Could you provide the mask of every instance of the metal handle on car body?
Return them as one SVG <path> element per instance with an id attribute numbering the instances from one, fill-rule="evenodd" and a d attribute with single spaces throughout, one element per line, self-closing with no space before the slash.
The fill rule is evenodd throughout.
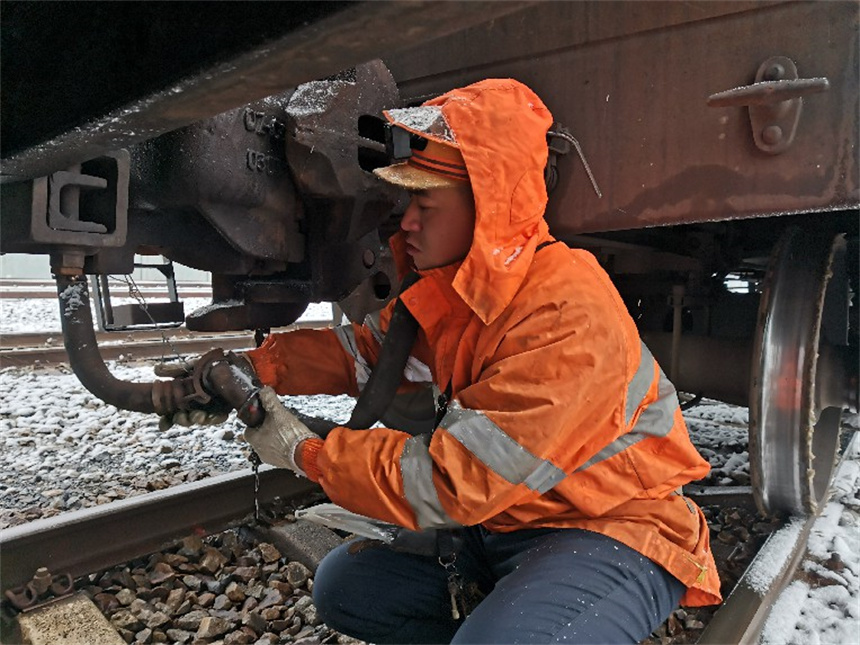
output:
<path id="1" fill-rule="evenodd" d="M 706 103 L 712 107 L 729 107 L 748 106 L 754 144 L 761 151 L 771 155 L 781 154 L 791 146 L 798 128 L 804 96 L 829 90 L 830 86 L 829 80 L 823 77 L 799 78 L 797 67 L 793 60 L 784 56 L 772 56 L 761 63 L 756 74 L 755 83 L 712 94 Z"/>
<path id="2" fill-rule="evenodd" d="M 815 93 L 826 91 L 830 88 L 829 80 L 824 77 L 814 77 L 816 78 L 763 81 L 713 94 L 709 96 L 707 104 L 711 107 L 727 107 L 752 105 L 756 106 L 769 105 Z"/>

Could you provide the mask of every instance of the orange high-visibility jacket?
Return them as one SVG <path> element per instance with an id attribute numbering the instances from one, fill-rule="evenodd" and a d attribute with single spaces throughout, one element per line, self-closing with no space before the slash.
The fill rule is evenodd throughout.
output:
<path id="1" fill-rule="evenodd" d="M 704 516 L 694 503 L 680 494 L 680 486 L 706 475 L 710 467 L 691 444 L 674 389 L 644 344 L 615 287 L 591 254 L 558 243 L 536 248 L 552 240 L 543 216 L 547 198 L 543 175 L 547 154 L 545 135 L 553 119 L 539 98 L 524 85 L 509 79 L 493 79 L 451 92 L 428 103 L 441 106 L 466 163 L 476 202 L 475 236 L 469 255 L 460 263 L 421 272 L 422 278 L 400 296 L 421 325 L 404 380 L 433 383 L 443 392 L 450 383 L 453 400 L 435 433 L 415 437 L 395 429 L 352 430 L 339 427 L 304 457 L 331 500 L 352 511 L 414 529 L 477 525 L 501 532 L 540 527 L 576 527 L 609 535 L 663 566 L 689 588 L 681 602 L 691 606 L 720 602 L 719 584 Z M 390 318 L 393 302 L 376 317 L 332 330 L 303 330 L 270 336 L 261 348 L 248 353 L 262 381 L 283 394 L 359 394 L 375 362 Z M 391 245 L 402 266 L 408 265 L 398 236 Z"/>

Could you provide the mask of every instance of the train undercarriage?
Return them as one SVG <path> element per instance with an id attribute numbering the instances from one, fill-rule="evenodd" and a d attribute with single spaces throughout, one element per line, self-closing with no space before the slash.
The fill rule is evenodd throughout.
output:
<path id="1" fill-rule="evenodd" d="M 858 172 L 858 6 L 852 2 L 744 2 L 680 3 L 619 1 L 539 3 L 213 3 L 202 10 L 193 3 L 4 3 L 2 50 L 2 252 L 45 254 L 57 278 L 62 311 L 87 296 L 86 277 L 129 274 L 138 255 L 158 256 L 212 273 L 213 303 L 183 317 L 189 330 L 266 330 L 295 322 L 310 302 L 335 301 L 353 321 L 384 305 L 398 290 L 386 243 L 406 205 L 406 196 L 376 180 L 370 170 L 388 163 L 381 109 L 409 105 L 484 77 L 513 76 L 535 89 L 554 114 L 547 178 L 551 232 L 567 244 L 592 250 L 613 278 L 644 338 L 689 405 L 704 396 L 749 406 L 751 467 L 756 500 L 763 511 L 813 513 L 826 492 L 839 442 L 840 417 L 858 408 Z M 68 351 L 82 382 L 116 406 L 157 412 L 153 387 L 130 395 L 131 385 L 112 378 L 89 339 L 63 317 Z"/>

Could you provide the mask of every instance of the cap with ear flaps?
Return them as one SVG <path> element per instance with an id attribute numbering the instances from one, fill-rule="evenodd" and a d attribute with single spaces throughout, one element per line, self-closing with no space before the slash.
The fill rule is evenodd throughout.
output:
<path id="1" fill-rule="evenodd" d="M 475 221 L 473 243 L 452 281 L 452 287 L 484 324 L 490 325 L 512 301 L 522 285 L 539 243 L 552 239 L 544 216 L 547 200 L 544 172 L 548 157 L 547 132 L 553 122 L 552 115 L 538 95 L 527 86 L 514 79 L 497 78 L 484 80 L 451 91 L 427 101 L 420 107 L 389 111 L 384 114 L 391 124 L 428 141 L 423 156 L 449 164 L 432 153 L 441 148 L 459 154 L 454 165 L 463 165 L 469 180 L 458 184 L 470 187 L 475 203 Z M 412 189 L 453 184 L 457 180 L 437 172 L 443 167 L 436 163 L 431 173 L 421 168 L 420 156 L 401 165 L 421 173 L 428 183 L 409 182 Z M 399 150 L 410 152 L 400 133 Z M 407 170 L 397 170 L 398 178 L 405 177 Z"/>
<path id="2" fill-rule="evenodd" d="M 458 187 L 467 185 L 469 178 L 464 160 L 459 150 L 454 136 L 444 117 L 440 108 L 433 106 L 422 106 L 418 107 L 387 110 L 384 114 L 393 128 L 397 128 L 417 136 L 410 137 L 410 155 L 406 161 L 374 170 L 375 174 L 387 182 L 409 190 L 426 190 L 436 188 Z"/>

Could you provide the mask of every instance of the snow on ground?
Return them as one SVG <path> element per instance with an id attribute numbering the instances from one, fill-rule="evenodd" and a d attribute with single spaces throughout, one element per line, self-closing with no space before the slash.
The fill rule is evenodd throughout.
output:
<path id="1" fill-rule="evenodd" d="M 250 467 L 247 445 L 240 439 L 244 428 L 233 413 L 226 422 L 216 426 L 173 427 L 165 431 L 159 430 L 158 415 L 121 411 L 88 393 L 66 366 L 34 368 L 8 368 L 0 371 L 2 390 L 0 394 L 0 469 L 4 474 L 0 489 L 0 527 L 36 517 L 87 507 L 174 484 Z M 354 402 L 350 397 L 284 397 L 285 402 L 305 413 L 346 422 Z M 153 361 L 137 361 L 132 363 L 108 362 L 109 369 L 118 379 L 134 381 L 154 380 Z M 51 508 L 49 512 L 36 514 L 35 508 L 45 504 L 47 499 Z"/>
<path id="2" fill-rule="evenodd" d="M 0 528 L 65 511 L 88 507 L 167 486 L 250 467 L 248 447 L 241 439 L 243 427 L 233 413 L 226 422 L 217 426 L 174 427 L 160 432 L 157 415 L 120 411 L 86 391 L 67 365 L 3 368 L 0 372 L 0 464 L 4 477 L 0 482 Z M 31 332 L 60 332 L 59 309 L 55 298 L 0 299 L 0 334 Z M 355 402 L 349 397 L 317 396 L 313 397 L 284 397 L 286 403 L 307 414 L 346 422 Z M 110 371 L 120 380 L 154 381 L 153 368 L 157 360 L 108 361 Z M 331 304 L 312 304 L 299 320 L 332 320 Z M 186 312 L 208 303 L 208 299 L 186 299 Z M 118 343 L 126 339 L 126 334 L 118 334 Z"/>
<path id="3" fill-rule="evenodd" d="M 85 391 L 67 366 L 10 368 L 0 370 L 0 482 L 0 528 L 39 517 L 41 512 L 33 510 L 49 501 L 48 515 L 93 505 L 179 483 L 248 467 L 246 444 L 241 439 L 243 426 L 233 415 L 220 426 L 159 429 L 157 416 L 118 411 Z M 834 482 L 833 495 L 815 526 L 801 574 L 780 597 L 762 636 L 763 645 L 856 643 L 860 634 L 860 441 L 853 442 Z M 704 484 L 748 484 L 747 409 L 706 400 L 684 413 L 694 442 L 713 467 Z M 4 333 L 60 331 L 57 301 L 48 299 L 0 299 L 0 332 Z M 285 402 L 308 414 L 345 422 L 355 401 L 348 397 L 315 396 L 311 397 L 284 397 Z M 108 367 L 120 379 L 141 381 L 151 380 L 154 361 L 111 362 Z M 302 319 L 331 320 L 331 307 L 327 304 L 312 304 Z M 208 303 L 205 299 L 187 299 L 186 312 Z M 848 422 L 856 429 L 857 416 Z"/>
<path id="4" fill-rule="evenodd" d="M 831 496 L 812 528 L 806 554 L 799 573 L 779 597 L 767 620 L 761 639 L 763 645 L 822 645 L 860 643 L 860 437 L 855 435 L 834 478 Z"/>
<path id="5" fill-rule="evenodd" d="M 61 324 L 57 299 L 48 297 L 31 299 L 11 298 L 0 298 L 0 334 L 47 332 L 61 331 Z M 311 303 L 299 320 L 303 321 L 318 320 L 330 321 L 332 317 L 332 307 L 330 303 Z M 212 303 L 209 298 L 182 298 L 186 315 L 197 309 Z M 115 306 L 135 302 L 132 298 L 113 297 L 112 302 Z M 91 300 L 91 309 L 94 323 L 97 319 L 95 309 Z M 157 302 L 160 300 L 147 298 L 147 301 Z"/>

